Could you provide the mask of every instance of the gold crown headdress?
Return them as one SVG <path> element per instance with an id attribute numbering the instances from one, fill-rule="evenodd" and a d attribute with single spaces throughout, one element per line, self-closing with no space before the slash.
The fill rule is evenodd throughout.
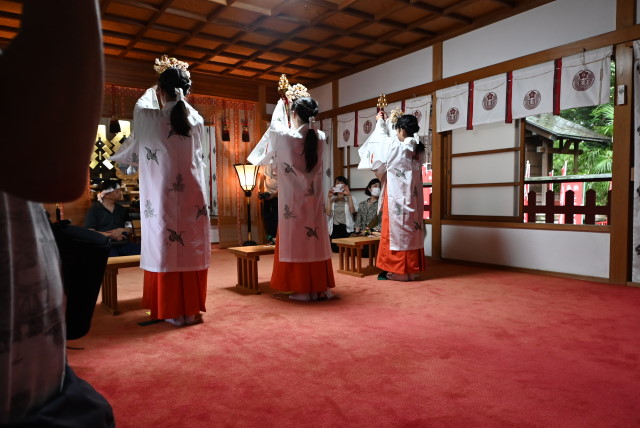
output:
<path id="1" fill-rule="evenodd" d="M 154 69 L 158 74 L 161 74 L 169 68 L 177 68 L 184 71 L 190 79 L 190 73 L 188 70 L 189 64 L 186 62 L 177 60 L 176 58 L 170 57 L 163 55 L 159 58 L 155 58 Z"/>
<path id="2" fill-rule="evenodd" d="M 404 114 L 400 107 L 396 107 L 398 108 L 392 110 L 390 116 L 390 120 L 393 125 L 395 125 L 400 117 Z"/>
<path id="3" fill-rule="evenodd" d="M 281 96 L 285 96 L 290 103 L 300 98 L 306 97 L 310 97 L 308 90 L 304 85 L 298 83 L 292 86 L 289 83 L 287 78 L 285 74 L 282 74 L 279 80 L 278 87 L 278 92 Z"/>

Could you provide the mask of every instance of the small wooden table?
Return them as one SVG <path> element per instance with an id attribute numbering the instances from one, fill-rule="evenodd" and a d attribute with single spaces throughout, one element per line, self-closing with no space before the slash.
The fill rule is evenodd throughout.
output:
<path id="1" fill-rule="evenodd" d="M 379 271 L 375 266 L 376 255 L 380 239 L 379 237 L 350 237 L 346 238 L 339 238 L 331 240 L 339 247 L 339 268 L 336 272 L 359 277 L 363 277 L 367 274 L 375 273 Z M 362 266 L 362 250 L 366 245 L 368 249 L 369 265 L 365 267 Z"/>
<path id="2" fill-rule="evenodd" d="M 261 255 L 275 254 L 275 246 L 259 245 L 255 246 L 251 246 L 231 247 L 226 249 L 236 256 L 237 264 L 238 283 L 236 285 L 256 293 L 257 294 L 261 294 L 258 284 L 258 262 Z"/>
<path id="3" fill-rule="evenodd" d="M 118 307 L 117 288 L 117 277 L 119 268 L 136 267 L 140 266 L 140 255 L 133 255 L 131 256 L 123 256 L 109 257 L 106 266 L 102 287 L 102 306 L 113 315 L 118 315 L 120 312 Z"/>

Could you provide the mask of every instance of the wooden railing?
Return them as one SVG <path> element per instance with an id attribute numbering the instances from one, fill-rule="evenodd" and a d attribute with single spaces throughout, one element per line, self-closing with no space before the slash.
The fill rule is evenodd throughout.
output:
<path id="1" fill-rule="evenodd" d="M 532 191 L 528 192 L 528 196 L 529 204 L 524 206 L 524 213 L 527 214 L 527 222 L 536 222 L 536 214 L 545 214 L 545 223 L 554 223 L 556 214 L 565 215 L 564 224 L 574 224 L 574 215 L 584 215 L 584 224 L 596 225 L 596 215 L 606 216 L 607 220 L 606 224 L 610 224 L 610 191 L 608 192 L 607 205 L 601 206 L 596 205 L 596 191 L 592 189 L 586 191 L 584 205 L 580 206 L 574 205 L 574 193 L 571 189 L 565 193 L 565 205 L 555 205 L 555 193 L 551 189 L 545 192 L 545 205 L 537 205 L 536 200 L 536 192 Z"/>
<path id="2" fill-rule="evenodd" d="M 555 223 L 555 215 L 565 215 L 564 224 L 574 224 L 574 215 L 584 215 L 584 224 L 611 224 L 611 207 L 610 203 L 611 195 L 611 190 L 608 191 L 606 205 L 596 205 L 596 191 L 592 189 L 585 191 L 585 199 L 583 205 L 575 205 L 575 196 L 573 190 L 567 190 L 565 194 L 565 201 L 563 205 L 557 205 L 554 190 L 547 190 L 544 194 L 544 205 L 537 205 L 537 193 L 533 191 L 528 192 L 528 204 L 524 206 L 524 214 L 526 214 L 526 222 L 536 222 L 537 218 L 536 214 L 544 214 L 545 218 L 545 223 Z M 597 174 L 595 175 L 579 175 L 548 177 L 533 177 L 525 179 L 525 184 L 547 184 L 569 182 L 594 182 L 611 181 L 611 174 Z M 596 216 L 602 216 L 606 217 L 606 221 L 600 221 L 596 222 Z"/>

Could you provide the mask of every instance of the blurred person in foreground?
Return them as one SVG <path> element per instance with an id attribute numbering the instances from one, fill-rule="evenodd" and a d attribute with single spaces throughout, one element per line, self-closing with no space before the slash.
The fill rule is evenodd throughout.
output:
<path id="1" fill-rule="evenodd" d="M 3 131 L 0 157 L 8 161 L 0 171 L 0 302 L 0 425 L 17 427 L 114 427 L 113 411 L 106 400 L 86 382 L 76 376 L 67 363 L 64 297 L 58 249 L 41 203 L 65 202 L 77 199 L 87 190 L 89 156 L 92 151 L 102 107 L 103 79 L 103 53 L 98 2 L 94 0 L 69 0 L 58 2 L 23 0 L 20 32 L 0 57 L 0 127 Z M 63 132 L 62 125 L 70 122 L 74 124 L 70 132 Z M 43 134 L 42 130 L 56 131 Z"/>

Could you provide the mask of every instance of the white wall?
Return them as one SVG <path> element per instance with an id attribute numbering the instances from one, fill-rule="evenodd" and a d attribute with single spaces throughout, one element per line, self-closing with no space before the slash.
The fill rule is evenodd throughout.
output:
<path id="1" fill-rule="evenodd" d="M 339 80 L 339 107 L 359 102 L 367 99 L 376 98 L 382 93 L 390 93 L 427 83 L 432 81 L 433 57 L 433 49 L 429 47 L 382 64 L 344 78 Z"/>
<path id="2" fill-rule="evenodd" d="M 604 278 L 609 278 L 609 233 L 599 233 L 526 229 L 505 229 L 450 225 L 444 225 L 442 231 L 442 258 L 532 269 Z"/>
<path id="3" fill-rule="evenodd" d="M 332 109 L 332 85 L 333 84 L 329 83 L 316 88 L 309 89 L 309 92 L 314 99 L 318 102 L 319 106 L 320 112 L 325 112 Z"/>
<path id="4" fill-rule="evenodd" d="M 616 0 L 558 0 L 444 42 L 443 47 L 443 74 L 445 78 L 537 52 L 615 30 Z"/>
<path id="5" fill-rule="evenodd" d="M 555 0 L 555 1 L 443 43 L 443 76 L 448 77 L 615 30 L 616 0 Z M 444 224 L 442 232 L 442 254 L 444 258 L 603 278 L 609 277 L 609 234 L 553 230 L 470 227 Z M 432 82 L 433 51 L 430 47 L 413 54 L 391 61 L 342 79 L 339 83 L 339 107 L 378 97 L 381 92 L 389 93 Z M 425 255 L 432 256 L 431 225 L 427 225 L 425 240 Z M 636 0 L 639 6 L 637 21 L 640 22 L 640 0 Z"/>

